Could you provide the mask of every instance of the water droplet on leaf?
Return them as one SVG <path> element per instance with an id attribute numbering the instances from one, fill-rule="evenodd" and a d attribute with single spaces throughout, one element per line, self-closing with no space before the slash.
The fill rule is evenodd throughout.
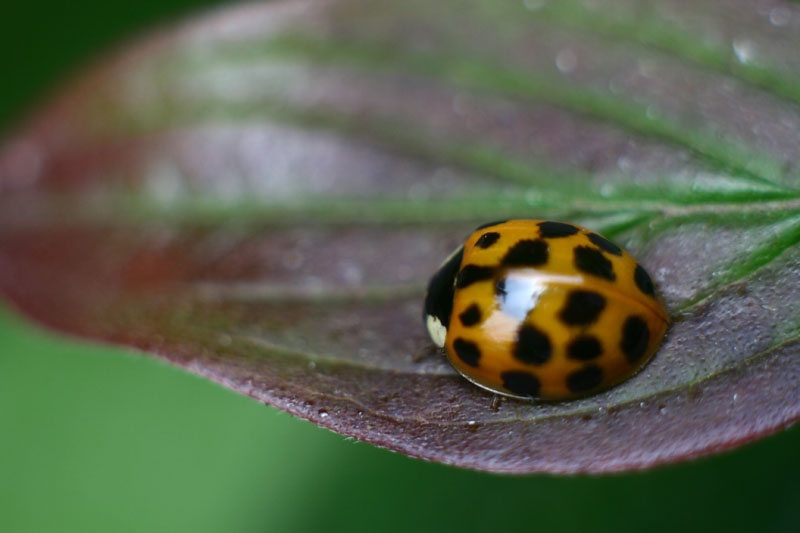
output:
<path id="1" fill-rule="evenodd" d="M 562 74 L 567 74 L 573 72 L 577 66 L 578 61 L 576 54 L 571 49 L 567 48 L 558 52 L 555 61 L 556 66 Z"/>
<path id="2" fill-rule="evenodd" d="M 770 23 L 774 26 L 778 27 L 787 25 L 791 21 L 792 15 L 791 11 L 787 7 L 779 6 L 774 8 L 770 11 L 769 16 Z"/>

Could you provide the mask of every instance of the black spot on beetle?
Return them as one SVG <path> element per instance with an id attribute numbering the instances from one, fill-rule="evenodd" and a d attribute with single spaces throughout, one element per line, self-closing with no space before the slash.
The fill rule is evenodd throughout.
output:
<path id="1" fill-rule="evenodd" d="M 575 393 L 585 392 L 593 389 L 602 383 L 603 377 L 603 372 L 601 368 L 595 365 L 589 365 L 580 370 L 570 373 L 567 377 L 566 385 L 569 390 Z"/>
<path id="2" fill-rule="evenodd" d="M 585 361 L 594 359 L 598 357 L 602 354 L 602 345 L 596 337 L 589 335 L 583 335 L 578 337 L 568 344 L 567 349 L 567 356 L 572 359 Z"/>
<path id="3" fill-rule="evenodd" d="M 631 316 L 624 322 L 622 330 L 622 337 L 620 346 L 628 361 L 632 364 L 636 363 L 645 354 L 649 341 L 650 334 L 649 329 L 646 323 L 641 317 L 635 316 Z"/>
<path id="4" fill-rule="evenodd" d="M 496 232 L 487 232 L 482 235 L 476 242 L 475 246 L 485 249 L 493 245 L 499 238 L 500 234 Z"/>
<path id="5" fill-rule="evenodd" d="M 547 264 L 549 248 L 546 242 L 542 240 L 521 240 L 511 247 L 505 256 L 501 261 L 504 266 L 539 266 Z"/>
<path id="6" fill-rule="evenodd" d="M 465 327 L 469 327 L 474 325 L 480 322 L 481 318 L 481 313 L 478 305 L 474 303 L 464 311 L 458 315 L 461 322 Z"/>
<path id="7" fill-rule="evenodd" d="M 651 296 L 655 296 L 655 292 L 653 283 L 650 277 L 644 268 L 638 263 L 634 273 L 634 280 L 638 288 L 645 294 Z"/>
<path id="8" fill-rule="evenodd" d="M 618 256 L 622 256 L 622 250 L 616 245 L 610 241 L 603 237 L 595 233 L 591 233 L 587 235 L 587 236 L 591 242 L 603 250 L 614 255 Z"/>
<path id="9" fill-rule="evenodd" d="M 559 318 L 568 325 L 587 325 L 596 321 L 606 304 L 606 299 L 600 294 L 595 292 L 583 290 L 575 290 L 569 293 L 566 303 L 559 314 Z"/>
<path id="10" fill-rule="evenodd" d="M 573 225 L 559 222 L 549 221 L 545 221 L 538 224 L 540 231 L 540 236 L 544 238 L 554 238 L 570 236 L 575 234 L 579 231 L 578 228 Z"/>
<path id="11" fill-rule="evenodd" d="M 539 380 L 535 376 L 528 372 L 520 371 L 508 371 L 501 374 L 504 388 L 517 395 L 535 397 L 539 395 L 541 385 Z"/>
<path id="12" fill-rule="evenodd" d="M 504 301 L 507 295 L 506 284 L 506 278 L 500 278 L 495 285 L 495 294 Z"/>
<path id="13" fill-rule="evenodd" d="M 606 279 L 612 281 L 616 279 L 613 269 L 612 263 L 598 250 L 587 246 L 577 246 L 574 251 L 574 262 L 576 267 L 580 270 L 588 274 Z"/>
<path id="14" fill-rule="evenodd" d="M 460 360 L 464 362 L 467 365 L 473 367 L 477 367 L 481 355 L 478 346 L 474 343 L 461 338 L 456 338 L 453 343 L 453 348 Z"/>
<path id="15" fill-rule="evenodd" d="M 497 221 L 486 223 L 477 227 L 475 230 L 476 231 L 507 222 L 507 220 L 501 220 Z"/>
<path id="16" fill-rule="evenodd" d="M 456 281 L 456 288 L 463 288 L 480 281 L 491 279 L 494 274 L 494 268 L 485 266 L 480 266 L 471 264 L 464 266 L 458 274 Z"/>
<path id="17" fill-rule="evenodd" d="M 514 357 L 518 360 L 529 364 L 542 365 L 550 359 L 552 352 L 552 346 L 549 338 L 544 332 L 529 324 L 524 324 L 519 328 L 517 342 L 514 349 Z"/>

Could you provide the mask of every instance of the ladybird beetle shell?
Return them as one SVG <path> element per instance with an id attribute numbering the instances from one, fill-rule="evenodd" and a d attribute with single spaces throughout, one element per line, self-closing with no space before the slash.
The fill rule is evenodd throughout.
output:
<path id="1" fill-rule="evenodd" d="M 585 228 L 560 222 L 537 220 L 511 220 L 481 226 L 443 262 L 430 281 L 424 304 L 424 317 L 429 333 L 435 344 L 445 348 L 449 361 L 460 374 L 477 385 L 496 393 L 517 398 L 537 398 L 545 400 L 565 400 L 587 395 L 612 386 L 636 373 L 654 354 L 668 326 L 668 316 L 649 275 L 628 253 L 600 235 Z"/>

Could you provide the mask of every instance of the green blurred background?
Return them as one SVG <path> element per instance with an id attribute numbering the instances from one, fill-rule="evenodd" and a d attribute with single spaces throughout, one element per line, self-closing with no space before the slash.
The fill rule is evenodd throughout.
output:
<path id="1" fill-rule="evenodd" d="M 7 306 L 0 304 L 0 532 L 138 531 L 205 532 L 357 530 L 372 531 L 442 530 L 611 531 L 800 531 L 800 426 L 724 455 L 638 474 L 598 477 L 559 478 L 548 476 L 508 477 L 471 472 L 414 460 L 335 435 L 152 359 L 121 350 L 67 340 L 26 323 Z M 27 2 L 5 7 L 0 38 L 6 66 L 0 89 L 0 123 L 5 133 L 68 74 L 148 28 L 218 2 L 173 1 L 168 2 L 49 4 Z"/>

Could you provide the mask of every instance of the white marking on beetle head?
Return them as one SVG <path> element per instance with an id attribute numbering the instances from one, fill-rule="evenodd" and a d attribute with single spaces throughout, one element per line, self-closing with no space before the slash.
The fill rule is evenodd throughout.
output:
<path id="1" fill-rule="evenodd" d="M 428 315 L 426 319 L 426 325 L 430 336 L 435 344 L 440 348 L 444 346 L 447 333 L 447 329 L 438 318 L 432 315 Z"/>

